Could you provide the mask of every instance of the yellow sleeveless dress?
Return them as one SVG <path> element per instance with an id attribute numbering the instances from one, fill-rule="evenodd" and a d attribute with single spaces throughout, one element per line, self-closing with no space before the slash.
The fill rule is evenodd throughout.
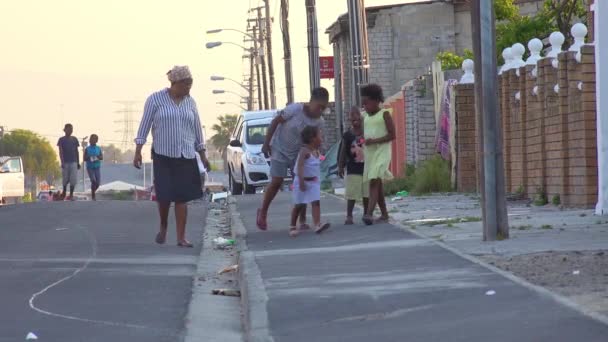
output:
<path id="1" fill-rule="evenodd" d="M 368 181 L 375 179 L 389 180 L 394 177 L 389 170 L 389 166 L 392 154 L 392 142 L 364 146 L 364 155 L 365 161 L 363 178 Z M 373 115 L 363 112 L 364 139 L 375 139 L 383 137 L 388 134 L 384 118 L 384 112 L 388 112 L 392 115 L 392 109 L 382 109 Z"/>

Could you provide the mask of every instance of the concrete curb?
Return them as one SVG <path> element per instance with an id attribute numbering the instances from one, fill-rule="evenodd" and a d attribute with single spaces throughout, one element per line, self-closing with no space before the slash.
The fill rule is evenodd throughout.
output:
<path id="1" fill-rule="evenodd" d="M 247 244 L 246 242 L 247 232 L 238 212 L 234 200 L 229 205 L 232 233 L 236 241 L 238 257 L 238 280 L 241 292 L 242 323 L 244 334 L 244 340 L 248 342 L 273 342 L 274 340 L 270 335 L 268 328 L 269 323 L 268 318 L 267 305 L 268 299 L 259 268 L 256 262 L 254 253 L 247 250 Z"/>
<path id="2" fill-rule="evenodd" d="M 550 298 L 559 303 L 588 317 L 608 325 L 608 316 L 603 315 L 589 310 L 586 310 L 571 300 L 566 297 L 551 291 L 543 287 L 535 285 L 522 278 L 487 263 L 473 256 L 462 252 L 455 248 L 450 246 L 447 244 L 428 237 L 398 222 L 391 221 L 390 224 L 407 231 L 420 238 L 431 242 L 451 252 L 456 255 L 474 263 L 502 276 L 518 284 L 538 293 L 543 296 Z M 327 193 L 325 194 L 345 202 L 345 199 L 334 194 Z M 362 208 L 358 203 L 356 207 Z"/>
<path id="3" fill-rule="evenodd" d="M 242 341 L 241 325 L 231 323 L 239 314 L 239 305 L 236 299 L 230 304 L 230 298 L 214 296 L 210 292 L 222 280 L 214 280 L 211 276 L 217 274 L 215 270 L 226 265 L 226 259 L 230 257 L 213 251 L 212 236 L 218 232 L 212 225 L 213 220 L 217 222 L 216 218 L 210 217 L 209 211 L 211 208 L 207 207 L 201 250 L 197 263 L 197 270 L 193 280 L 192 295 L 188 308 L 184 333 L 183 342 L 204 341 L 220 341 L 233 342 Z"/>

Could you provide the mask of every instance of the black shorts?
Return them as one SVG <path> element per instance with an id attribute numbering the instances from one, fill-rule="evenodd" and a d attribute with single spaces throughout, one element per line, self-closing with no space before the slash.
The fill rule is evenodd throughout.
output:
<path id="1" fill-rule="evenodd" d="M 152 150 L 154 182 L 156 197 L 157 202 L 172 202 L 183 203 L 188 202 L 202 198 L 202 184 L 197 161 L 196 159 L 176 158 L 172 158 L 157 154 Z"/>

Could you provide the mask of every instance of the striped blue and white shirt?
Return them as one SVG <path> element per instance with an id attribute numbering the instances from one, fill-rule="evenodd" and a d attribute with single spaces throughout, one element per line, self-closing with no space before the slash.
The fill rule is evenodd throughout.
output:
<path id="1" fill-rule="evenodd" d="M 155 153 L 166 157 L 194 159 L 197 152 L 205 148 L 203 134 L 200 119 L 194 99 L 190 96 L 186 96 L 179 105 L 172 100 L 169 94 L 169 89 L 166 88 L 149 96 L 145 104 L 143 117 L 135 141 L 136 145 L 145 145 L 150 130 L 152 131 L 153 147 Z"/>

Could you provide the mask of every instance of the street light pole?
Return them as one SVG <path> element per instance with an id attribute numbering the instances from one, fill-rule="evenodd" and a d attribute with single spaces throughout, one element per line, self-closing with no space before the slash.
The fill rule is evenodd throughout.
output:
<path id="1" fill-rule="evenodd" d="M 229 28 L 223 28 L 219 29 L 208 30 L 207 33 L 208 34 L 212 34 L 219 33 L 223 31 L 231 31 L 238 32 L 244 35 L 253 39 L 254 37 L 251 35 L 243 31 L 235 29 Z"/>
<path id="2" fill-rule="evenodd" d="M 242 45 L 230 42 L 210 42 L 206 44 L 206 48 L 211 49 L 222 45 L 223 44 L 227 44 L 234 45 L 240 47 L 244 50 L 249 52 L 251 57 L 250 58 L 251 66 L 253 66 L 254 59 L 257 53 L 254 49 L 248 48 Z M 248 109 L 243 108 L 243 110 L 253 110 L 253 86 L 252 77 L 253 73 L 250 71 L 250 82 L 248 91 L 249 93 L 249 98 Z M 245 34 L 249 37 L 251 35 Z"/>

